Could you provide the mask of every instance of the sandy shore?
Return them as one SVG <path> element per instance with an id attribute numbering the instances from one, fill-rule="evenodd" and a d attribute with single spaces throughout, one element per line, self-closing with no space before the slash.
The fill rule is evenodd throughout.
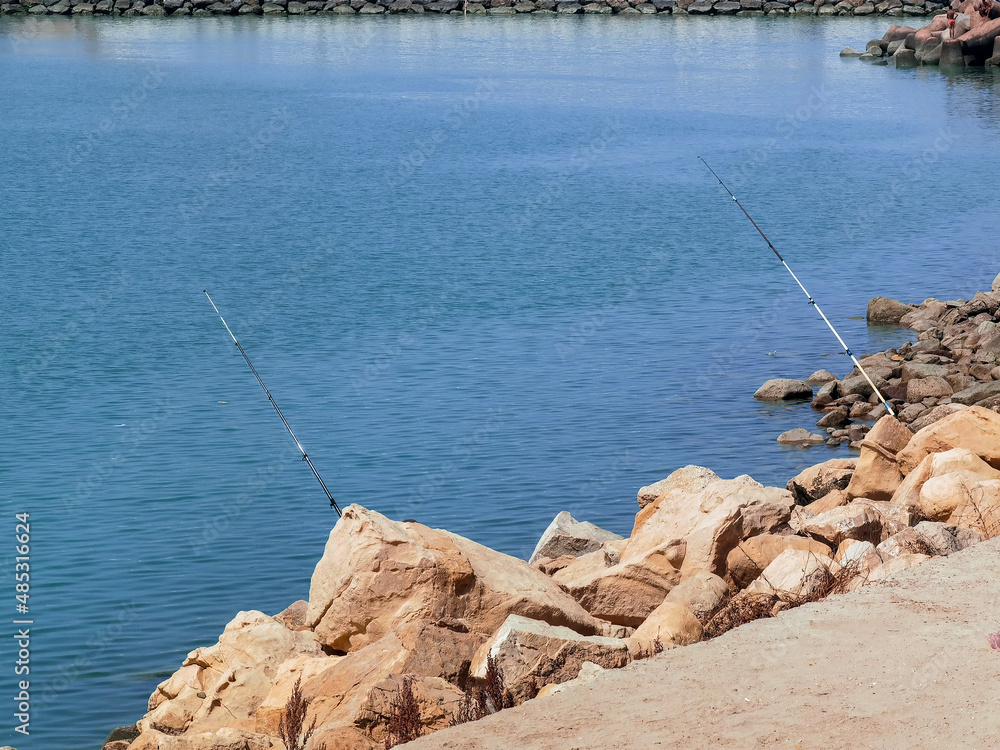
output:
<path id="1" fill-rule="evenodd" d="M 1000 747 L 1000 652 L 990 649 L 985 635 L 1000 628 L 1000 538 L 945 558 L 938 558 L 902 572 L 895 579 L 740 627 L 714 640 L 674 650 L 620 670 L 604 672 L 595 681 L 467 725 L 438 732 L 405 747 L 477 750 L 620 748 L 780 748 L 812 750 L 835 748 L 878 748 L 883 750 Z"/>

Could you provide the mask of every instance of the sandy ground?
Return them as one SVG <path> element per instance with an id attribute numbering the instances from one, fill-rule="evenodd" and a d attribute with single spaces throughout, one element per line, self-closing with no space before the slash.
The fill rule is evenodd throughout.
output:
<path id="1" fill-rule="evenodd" d="M 986 634 L 1000 630 L 1000 542 L 999 538 L 946 558 L 930 560 L 884 583 L 783 613 L 779 617 L 748 624 L 712 641 L 678 649 L 599 676 L 595 682 L 525 704 L 479 722 L 445 730 L 405 746 L 417 749 L 488 750 L 618 748 L 773 748 L 811 750 L 850 748 L 969 750 L 1000 747 L 1000 652 L 989 648 Z"/>

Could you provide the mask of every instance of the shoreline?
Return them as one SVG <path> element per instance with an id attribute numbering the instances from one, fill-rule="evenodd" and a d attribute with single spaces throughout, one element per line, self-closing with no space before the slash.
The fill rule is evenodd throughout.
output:
<path id="1" fill-rule="evenodd" d="M 734 16 L 738 17 L 781 16 L 854 17 L 876 16 L 913 18 L 934 16 L 946 12 L 947 3 L 910 0 L 882 0 L 876 4 L 868 0 L 816 0 L 812 2 L 778 2 L 773 0 L 600 0 L 593 2 L 570 0 L 486 0 L 464 4 L 461 0 L 238 0 L 77 0 L 22 0 L 0 4 L 0 16 L 106 16 L 110 17 L 239 16 L 297 16 L 317 15 L 328 16 L 429 14 L 434 15 L 464 15 L 463 10 L 471 15 L 576 15 L 580 14 L 648 16 Z"/>
<path id="2" fill-rule="evenodd" d="M 832 458 L 805 469 L 781 487 L 766 487 L 747 475 L 725 480 L 706 467 L 686 466 L 638 491 L 635 523 L 627 538 L 559 512 L 526 562 L 447 531 L 388 517 L 354 504 L 344 510 L 312 575 L 309 596 L 273 616 L 255 611 L 237 613 L 214 645 L 196 648 L 149 699 L 149 711 L 133 726 L 112 731 L 103 750 L 279 750 L 283 747 L 381 750 L 457 726 L 439 740 L 422 740 L 429 747 L 484 731 L 459 725 L 486 719 L 485 727 L 519 730 L 495 715 L 525 704 L 535 716 L 563 704 L 582 714 L 575 727 L 601 720 L 587 694 L 610 680 L 630 695 L 638 673 L 655 673 L 660 681 L 673 679 L 663 664 L 692 663 L 695 671 L 713 666 L 684 710 L 702 715 L 728 694 L 733 642 L 782 643 L 795 623 L 825 621 L 827 659 L 864 647 L 872 633 L 870 622 L 925 618 L 927 596 L 894 615 L 896 587 L 917 580 L 942 585 L 939 570 L 964 566 L 963 601 L 983 602 L 975 588 L 984 571 L 966 562 L 990 554 L 1000 537 L 1000 382 L 999 376 L 977 398 L 925 406 L 926 420 L 906 423 L 886 413 L 858 442 L 857 458 Z M 977 292 L 970 302 L 926 300 L 921 307 L 876 303 L 878 323 L 889 314 L 921 334 L 920 342 L 882 365 L 890 370 L 909 367 L 906 386 L 915 392 L 962 385 L 1000 369 L 1000 275 L 989 292 Z M 816 652 L 807 639 L 765 663 L 762 674 L 778 682 Z M 902 660 L 912 646 L 905 634 L 892 639 L 893 651 L 880 669 L 898 681 L 913 671 Z M 311 743 L 283 740 L 289 716 L 312 719 L 317 731 Z M 773 730 L 779 704 L 762 699 L 755 731 Z M 981 634 L 966 626 L 960 635 L 963 647 L 988 651 L 985 621 Z M 858 667 L 855 658 L 836 661 L 848 695 Z M 578 744 L 576 733 L 556 724 L 549 738 Z M 668 730 L 653 721 L 651 739 L 663 740 Z M 955 368 L 975 369 L 976 375 L 947 371 L 952 354 Z M 856 622 L 848 637 L 837 635 L 845 622 Z M 884 601 L 876 612 L 864 603 Z M 867 400 L 849 397 L 851 408 Z M 942 559 L 963 552 L 954 564 Z"/>

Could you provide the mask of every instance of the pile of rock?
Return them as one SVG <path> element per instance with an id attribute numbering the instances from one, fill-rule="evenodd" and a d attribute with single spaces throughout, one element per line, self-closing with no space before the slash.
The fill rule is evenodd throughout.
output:
<path id="1" fill-rule="evenodd" d="M 951 414 L 975 405 L 1000 413 L 1000 284 L 999 275 L 988 293 L 978 292 L 970 300 L 940 301 L 932 298 L 914 306 L 878 296 L 868 306 L 868 324 L 897 324 L 919 331 L 917 342 L 866 357 L 859 361 L 899 418 L 915 432 Z M 782 434 L 779 443 L 803 445 L 826 443 L 832 446 L 845 442 L 858 449 L 868 429 L 864 422 L 880 418 L 888 412 L 860 371 L 856 367 L 842 380 L 825 370 L 817 371 L 805 381 L 778 379 L 766 382 L 754 396 L 760 400 L 775 401 L 812 399 L 813 408 L 825 413 L 816 424 L 826 432 L 826 436 L 800 429 Z M 819 386 L 814 395 L 812 386 Z"/>
<path id="2" fill-rule="evenodd" d="M 461 537 L 412 522 L 399 523 L 354 504 L 343 513 L 312 576 L 309 598 L 272 617 L 259 612 L 240 612 L 213 646 L 192 651 L 175 674 L 157 687 L 134 733 L 118 732 L 108 750 L 265 750 L 282 748 L 278 727 L 297 683 L 308 705 L 307 723 L 317 722 L 311 746 L 363 750 L 385 747 L 393 700 L 405 682 L 411 684 L 424 733 L 453 724 L 471 686 L 486 676 L 489 662 L 499 664 L 515 702 L 556 692 L 572 681 L 599 679 L 599 672 L 716 634 L 737 623 L 741 603 L 752 602 L 756 616 L 773 616 L 788 607 L 886 578 L 933 555 L 946 555 L 1000 532 L 1000 413 L 974 405 L 939 419 L 915 434 L 893 417 L 883 417 L 862 441 L 860 458 L 831 460 L 800 473 L 783 488 L 765 487 L 746 475 L 728 481 L 701 467 L 687 466 L 638 492 L 639 511 L 628 539 L 560 513 L 543 534 L 529 564 Z"/>
<path id="3" fill-rule="evenodd" d="M 531 14 L 704 15 L 783 15 L 860 16 L 875 14 L 891 16 L 930 14 L 942 10 L 944 4 L 922 0 L 886 0 L 876 3 L 865 0 L 813 0 L 787 3 L 774 0 L 595 0 L 482 0 L 478 2 L 455 0 L 20 0 L 0 4 L 0 14 L 151 16 L 276 15 L 372 15 L 413 13 L 514 15 Z"/>
<path id="4" fill-rule="evenodd" d="M 891 61 L 899 68 L 910 68 L 920 65 L 938 65 L 949 68 L 963 68 L 967 66 L 1000 66 L 1000 2 L 987 3 L 982 0 L 953 0 L 950 8 L 956 11 L 954 29 L 949 29 L 948 20 L 944 15 L 937 15 L 930 23 L 919 29 L 893 25 L 881 39 L 868 42 L 864 54 L 848 47 L 841 52 L 841 56 L 856 56 L 863 60 L 881 64 Z M 944 10 L 934 10 L 935 15 L 944 12 Z"/>

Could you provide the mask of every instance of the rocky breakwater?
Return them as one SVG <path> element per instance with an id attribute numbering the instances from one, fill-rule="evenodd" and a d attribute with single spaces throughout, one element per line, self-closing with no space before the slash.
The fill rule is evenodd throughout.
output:
<path id="1" fill-rule="evenodd" d="M 867 315 L 869 325 L 900 325 L 918 331 L 917 341 L 859 359 L 861 364 L 902 422 L 915 432 L 951 414 L 975 405 L 1000 413 L 1000 275 L 989 292 L 978 292 L 969 300 L 940 301 L 931 297 L 916 306 L 881 297 L 870 300 Z M 869 428 L 867 424 L 888 412 L 857 367 L 841 379 L 825 369 L 812 374 L 806 381 L 783 379 L 769 380 L 754 395 L 764 401 L 789 401 L 811 399 L 812 407 L 824 414 L 816 423 L 821 433 L 798 428 L 778 436 L 779 443 L 804 446 L 826 443 L 832 447 L 845 442 L 859 449 Z"/>
<path id="2" fill-rule="evenodd" d="M 868 42 L 864 53 L 848 47 L 841 52 L 841 56 L 856 56 L 863 60 L 881 64 L 893 63 L 896 67 L 911 68 L 920 65 L 937 65 L 952 69 L 974 66 L 1000 66 L 1000 3 L 993 0 L 953 0 L 949 7 L 954 21 L 953 26 L 945 15 L 938 15 L 928 24 L 918 29 L 902 26 L 892 26 L 881 39 Z"/>
<path id="3" fill-rule="evenodd" d="M 706 468 L 687 466 L 638 492 L 639 507 L 630 536 L 623 538 L 561 512 L 547 528 L 528 563 L 452 534 L 413 522 L 397 522 L 354 504 L 336 525 L 312 577 L 308 601 L 296 602 L 278 615 L 240 611 L 212 646 L 195 649 L 149 699 L 148 713 L 134 727 L 115 730 L 104 750 L 369 750 L 387 747 L 588 681 L 601 680 L 600 672 L 721 634 L 745 622 L 878 581 L 936 555 L 946 555 L 1000 533 L 1000 413 L 970 405 L 914 432 L 891 416 L 881 418 L 862 443 L 859 459 L 834 459 L 804 471 L 782 488 L 762 486 L 747 475 L 724 480 Z"/>
<path id="4" fill-rule="evenodd" d="M 891 16 L 922 16 L 943 10 L 943 4 L 926 0 L 886 0 L 876 3 L 865 0 L 814 0 L 795 2 L 780 2 L 776 0 L 596 0 L 483 0 L 479 3 L 460 0 L 19 0 L 0 4 L 0 14 L 112 16 L 179 16 L 262 15 L 267 16 L 423 14 L 554 15 L 580 14 L 633 15 L 773 16 L 780 15 L 860 16 L 876 14 Z"/>

